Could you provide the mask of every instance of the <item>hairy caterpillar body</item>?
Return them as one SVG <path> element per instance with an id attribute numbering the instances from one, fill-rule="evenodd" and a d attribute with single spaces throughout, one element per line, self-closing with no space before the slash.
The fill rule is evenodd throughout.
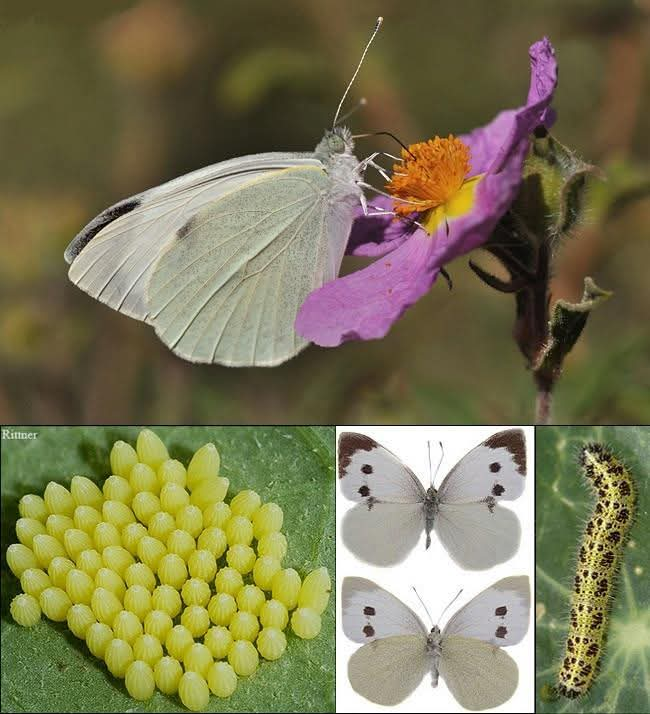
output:
<path id="1" fill-rule="evenodd" d="M 570 613 L 570 623 L 563 663 L 559 673 L 557 691 L 565 697 L 576 698 L 586 693 L 595 679 L 606 635 L 615 577 L 621 561 L 625 539 L 634 517 L 635 495 L 634 482 L 630 473 L 620 461 L 603 445 L 591 443 L 582 448 L 580 455 L 580 462 L 586 478 L 597 493 L 598 499 L 591 517 L 586 526 L 579 550 Z"/>

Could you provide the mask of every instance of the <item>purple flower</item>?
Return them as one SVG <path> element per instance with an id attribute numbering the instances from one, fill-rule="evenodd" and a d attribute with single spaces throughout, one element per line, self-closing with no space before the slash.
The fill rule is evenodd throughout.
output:
<path id="1" fill-rule="evenodd" d="M 307 339 L 323 346 L 336 346 L 349 339 L 375 339 L 383 337 L 404 311 L 427 292 L 445 264 L 485 243 L 516 196 L 522 180 L 523 165 L 529 146 L 529 136 L 539 125 L 550 126 L 555 119 L 550 105 L 557 82 L 557 67 L 552 44 L 545 38 L 530 47 L 531 81 L 526 104 L 520 108 L 502 111 L 488 124 L 458 138 L 436 139 L 414 145 L 403 151 L 401 164 L 396 164 L 388 189 L 396 199 L 374 198 L 372 204 L 404 216 L 413 216 L 422 227 L 393 216 L 364 217 L 362 213 L 353 226 L 347 250 L 350 255 L 380 257 L 366 268 L 331 281 L 309 295 L 299 310 L 295 325 L 297 332 Z"/>

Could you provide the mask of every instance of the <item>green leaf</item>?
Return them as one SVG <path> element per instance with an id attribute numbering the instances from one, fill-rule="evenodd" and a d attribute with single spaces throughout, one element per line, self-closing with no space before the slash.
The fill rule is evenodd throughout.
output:
<path id="1" fill-rule="evenodd" d="M 113 679 L 100 660 L 93 659 L 84 644 L 61 625 L 43 619 L 36 627 L 28 629 L 15 625 L 9 613 L 9 603 L 21 586 L 8 568 L 4 554 L 9 544 L 16 541 L 15 524 L 18 515 L 18 500 L 26 493 L 41 493 L 50 479 L 69 485 L 72 475 L 83 474 L 101 484 L 110 471 L 109 453 L 112 443 L 119 438 L 134 444 L 139 430 L 135 427 L 43 428 L 26 427 L 8 430 L 37 432 L 36 440 L 2 440 L 2 668 L 1 711 L 90 711 L 103 712 L 148 711 L 152 712 L 185 711 L 177 697 L 168 697 L 157 691 L 145 704 L 129 698 L 122 680 Z M 322 427 L 156 427 L 155 432 L 163 439 L 172 457 L 187 463 L 193 452 L 208 440 L 216 444 L 221 454 L 222 472 L 231 482 L 229 497 L 246 488 L 256 489 L 264 501 L 276 501 L 285 513 L 284 530 L 290 544 L 284 565 L 296 568 L 303 578 L 314 567 L 325 565 L 334 576 L 334 428 Z M 254 711 L 334 711 L 334 597 L 323 615 L 322 632 L 313 641 L 300 640 L 287 628 L 287 653 L 277 662 L 263 662 L 253 677 L 240 679 L 236 693 L 229 699 L 210 698 L 209 711 L 249 712 Z"/>
<path id="2" fill-rule="evenodd" d="M 536 431 L 536 711 L 545 714 L 549 712 L 647 712 L 650 704 L 650 585 L 647 544 L 650 540 L 650 497 L 648 464 L 650 460 L 650 427 L 542 427 Z M 563 655 L 576 554 L 584 525 L 594 506 L 594 497 L 580 474 L 577 459 L 578 449 L 588 441 L 605 442 L 626 463 L 636 481 L 638 493 L 637 515 L 628 540 L 611 613 L 608 639 L 599 674 L 586 698 L 571 700 L 561 697 L 554 702 L 541 698 L 544 685 L 554 685 Z"/>

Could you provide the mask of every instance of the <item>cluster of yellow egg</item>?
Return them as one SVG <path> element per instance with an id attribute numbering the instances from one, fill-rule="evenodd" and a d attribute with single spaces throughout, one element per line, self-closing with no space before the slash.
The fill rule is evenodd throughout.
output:
<path id="1" fill-rule="evenodd" d="M 237 686 L 238 676 L 249 676 L 257 669 L 260 655 L 269 661 L 280 658 L 287 646 L 284 630 L 289 623 L 296 636 L 310 640 L 319 633 L 331 586 L 327 568 L 317 568 L 302 580 L 296 570 L 281 566 L 287 552 L 287 539 L 281 531 L 284 511 L 275 503 L 263 503 L 254 490 L 241 491 L 226 504 L 229 479 L 219 476 L 220 456 L 213 443 L 197 449 L 186 469 L 180 461 L 171 459 L 161 439 L 149 429 L 139 433 L 135 449 L 124 441 L 115 442 L 110 455 L 111 474 L 100 488 L 84 476 L 73 476 L 69 490 L 56 482 L 49 482 L 42 497 L 28 494 L 21 499 L 16 531 L 19 542 L 7 548 L 7 563 L 22 585 L 23 594 L 14 597 L 10 610 L 17 624 L 33 627 L 43 614 L 53 621 L 65 621 L 75 636 L 85 640 L 93 656 L 103 659 L 112 675 L 124 679 L 129 695 L 141 701 L 152 696 L 156 687 L 166 694 L 178 693 L 185 707 L 195 711 L 207 708 L 210 693 L 229 698 Z"/>

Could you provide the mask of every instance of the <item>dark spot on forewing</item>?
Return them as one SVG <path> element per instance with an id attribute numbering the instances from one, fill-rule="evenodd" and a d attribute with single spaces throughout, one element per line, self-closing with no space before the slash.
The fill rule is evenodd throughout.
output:
<path id="1" fill-rule="evenodd" d="M 371 606 L 365 606 L 364 609 L 364 615 L 369 616 L 373 616 L 377 613 L 376 612 L 375 608 Z"/>
<path id="2" fill-rule="evenodd" d="M 137 196 L 132 198 L 126 199 L 113 205 L 106 209 L 86 225 L 77 235 L 69 245 L 65 252 L 65 258 L 68 263 L 72 263 L 74 260 L 95 236 L 105 227 L 120 217 L 132 211 L 141 204 L 141 198 Z"/>
<path id="3" fill-rule="evenodd" d="M 195 228 L 196 224 L 196 214 L 189 219 L 178 229 L 177 234 L 177 239 L 182 240 Z"/>
<path id="4" fill-rule="evenodd" d="M 511 429 L 494 434 L 484 442 L 484 445 L 492 449 L 505 448 L 510 452 L 517 467 L 517 470 L 523 477 L 526 473 L 526 456 L 524 434 L 521 429 Z"/>
<path id="5" fill-rule="evenodd" d="M 500 626 L 496 629 L 495 633 L 495 637 L 503 639 L 505 639 L 506 636 L 508 631 L 506 627 L 502 626 Z"/>
<path id="6" fill-rule="evenodd" d="M 493 486 L 492 491 L 492 495 L 497 496 L 502 496 L 505 492 L 505 488 L 500 484 L 497 483 Z"/>
<path id="7" fill-rule="evenodd" d="M 502 617 L 506 615 L 507 613 L 507 608 L 504 604 L 504 606 L 497 607 L 495 610 L 495 615 L 498 616 Z"/>
<path id="8" fill-rule="evenodd" d="M 374 628 L 370 625 L 366 625 L 362 630 L 365 636 L 369 638 L 374 636 L 375 632 Z"/>
<path id="9" fill-rule="evenodd" d="M 370 495 L 370 490 L 368 486 L 367 485 L 363 485 L 358 489 L 358 493 L 363 497 L 366 497 Z"/>
<path id="10" fill-rule="evenodd" d="M 377 447 L 377 443 L 371 438 L 361 434 L 352 432 L 344 432 L 339 439 L 338 465 L 339 471 L 339 478 L 343 478 L 346 474 L 346 470 L 350 463 L 353 454 L 360 450 L 369 451 Z"/>
<path id="11" fill-rule="evenodd" d="M 494 462 L 490 464 L 489 468 L 492 473 L 496 473 L 500 471 L 501 467 L 500 463 L 496 462 Z"/>
<path id="12" fill-rule="evenodd" d="M 369 475 L 373 473 L 373 467 L 369 464 L 364 464 L 361 469 L 361 470 L 364 474 Z"/>

